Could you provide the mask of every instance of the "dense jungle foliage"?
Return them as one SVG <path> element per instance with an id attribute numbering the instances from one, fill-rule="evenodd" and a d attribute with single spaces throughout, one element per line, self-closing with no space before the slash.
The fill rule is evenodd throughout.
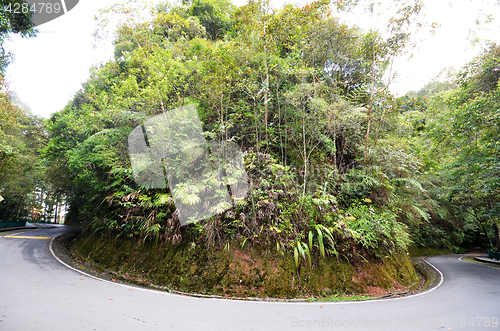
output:
<path id="1" fill-rule="evenodd" d="M 238 8 L 226 0 L 196 0 L 177 5 L 163 4 L 154 8 L 147 19 L 139 18 L 139 8 L 116 5 L 103 13 L 99 35 L 104 31 L 108 16 L 122 17 L 114 35 L 114 59 L 92 69 L 90 77 L 66 107 L 41 125 L 39 119 L 26 115 L 11 101 L 7 88 L 2 91 L 0 122 L 0 194 L 6 199 L 0 203 L 0 215 L 13 217 L 26 215 L 34 192 L 43 188 L 54 201 L 64 199 L 69 206 L 67 223 L 81 223 L 92 231 L 137 242 L 151 241 L 155 244 L 201 246 L 208 248 L 262 246 L 294 257 L 295 265 L 311 265 L 312 257 L 335 256 L 344 261 L 406 252 L 409 247 L 442 247 L 458 252 L 468 247 L 492 248 L 499 245 L 500 205 L 500 46 L 492 44 L 456 74 L 432 81 L 422 89 L 397 98 L 389 91 L 393 58 L 402 55 L 412 42 L 411 27 L 420 26 L 420 1 L 397 2 L 386 33 L 349 26 L 334 14 L 353 9 L 357 2 L 337 2 L 332 11 L 328 1 L 320 0 L 303 7 L 290 5 L 274 10 L 265 3 L 252 1 Z M 126 140 L 132 130 L 153 116 L 192 103 L 197 107 L 207 141 L 233 141 L 243 150 L 249 188 L 245 199 L 235 202 L 225 211 L 202 221 L 181 227 L 170 189 L 151 189 L 135 184 Z M 202 182 L 184 192 L 186 206 L 205 189 Z"/>

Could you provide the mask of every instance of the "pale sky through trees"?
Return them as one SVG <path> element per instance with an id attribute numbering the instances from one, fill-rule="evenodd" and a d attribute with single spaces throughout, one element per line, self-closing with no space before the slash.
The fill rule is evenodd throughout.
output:
<path id="1" fill-rule="evenodd" d="M 62 109 L 86 80 L 89 74 L 90 67 L 110 58 L 113 54 L 111 43 L 104 49 L 94 49 L 92 34 L 95 29 L 94 15 L 98 13 L 99 8 L 121 1 L 111 0 L 82 0 L 74 9 L 63 16 L 41 26 L 39 35 L 35 38 L 24 39 L 16 36 L 5 46 L 15 54 L 15 62 L 7 69 L 7 77 L 11 90 L 16 92 L 20 100 L 31 108 L 31 112 L 48 118 L 52 113 Z M 410 90 L 417 90 L 437 75 L 442 68 L 452 66 L 456 69 L 473 58 L 481 49 L 479 45 L 471 46 L 471 39 L 474 35 L 500 42 L 500 26 L 498 20 L 485 25 L 488 29 L 481 29 L 475 22 L 487 20 L 489 14 L 493 18 L 500 16 L 500 6 L 497 0 L 482 1 L 460 0 L 426 0 L 426 16 L 429 21 L 441 23 L 441 27 L 433 37 L 427 36 L 427 40 L 421 41 L 413 52 L 414 56 L 409 61 L 407 57 L 396 60 L 395 67 L 399 77 L 391 85 L 392 91 L 400 95 Z M 355 24 L 365 29 L 379 24 L 377 20 L 382 21 L 384 17 L 369 19 L 351 14 L 345 17 L 347 24 Z M 271 1 L 271 5 L 276 8 L 281 8 L 282 4 L 289 1 Z M 247 2 L 244 0 L 235 0 L 235 4 L 240 5 Z"/>

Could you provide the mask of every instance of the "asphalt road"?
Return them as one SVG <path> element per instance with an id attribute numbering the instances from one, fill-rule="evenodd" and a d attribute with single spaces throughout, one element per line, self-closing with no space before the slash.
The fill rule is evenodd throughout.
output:
<path id="1" fill-rule="evenodd" d="M 442 272 L 444 280 L 440 286 L 426 293 L 404 298 L 376 301 L 345 303 L 279 303 L 236 301 L 187 297 L 110 283 L 91 278 L 64 266 L 53 257 L 49 250 L 50 239 L 67 230 L 63 226 L 22 232 L 16 237 L 0 236 L 0 331 L 57 330 L 71 331 L 76 330 L 263 330 L 457 330 L 500 329 L 500 270 L 477 264 L 459 260 L 459 255 L 432 257 L 427 260 Z M 20 237 L 34 236 L 38 239 Z"/>

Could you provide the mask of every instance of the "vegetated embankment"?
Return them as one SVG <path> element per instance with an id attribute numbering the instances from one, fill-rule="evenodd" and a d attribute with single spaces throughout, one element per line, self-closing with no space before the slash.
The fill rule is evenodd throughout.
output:
<path id="1" fill-rule="evenodd" d="M 139 243 L 125 239 L 118 239 L 84 231 L 71 245 L 71 250 L 77 260 L 101 272 L 119 280 L 143 285 L 192 293 L 232 297 L 291 298 L 318 298 L 361 295 L 368 297 L 377 297 L 393 293 L 415 291 L 423 284 L 407 255 L 403 254 L 368 260 L 361 258 L 351 263 L 344 258 L 330 257 L 313 260 L 310 265 L 302 264 L 296 269 L 293 257 L 288 254 L 281 254 L 272 249 L 249 245 L 243 247 L 230 245 L 223 249 L 208 250 L 204 247 L 189 245 L 155 245 L 151 242 Z"/>

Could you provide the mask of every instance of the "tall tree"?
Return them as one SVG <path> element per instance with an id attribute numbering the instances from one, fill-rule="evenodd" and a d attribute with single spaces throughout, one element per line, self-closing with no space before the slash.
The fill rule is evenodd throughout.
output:
<path id="1" fill-rule="evenodd" d="M 11 33 L 18 34 L 24 37 L 31 37 L 36 35 L 37 31 L 34 27 L 31 17 L 33 16 L 31 11 L 14 10 L 17 3 L 22 9 L 23 0 L 0 0 L 0 24 L 0 73 L 3 77 L 6 68 L 13 59 L 13 54 L 5 50 L 4 43 Z"/>

